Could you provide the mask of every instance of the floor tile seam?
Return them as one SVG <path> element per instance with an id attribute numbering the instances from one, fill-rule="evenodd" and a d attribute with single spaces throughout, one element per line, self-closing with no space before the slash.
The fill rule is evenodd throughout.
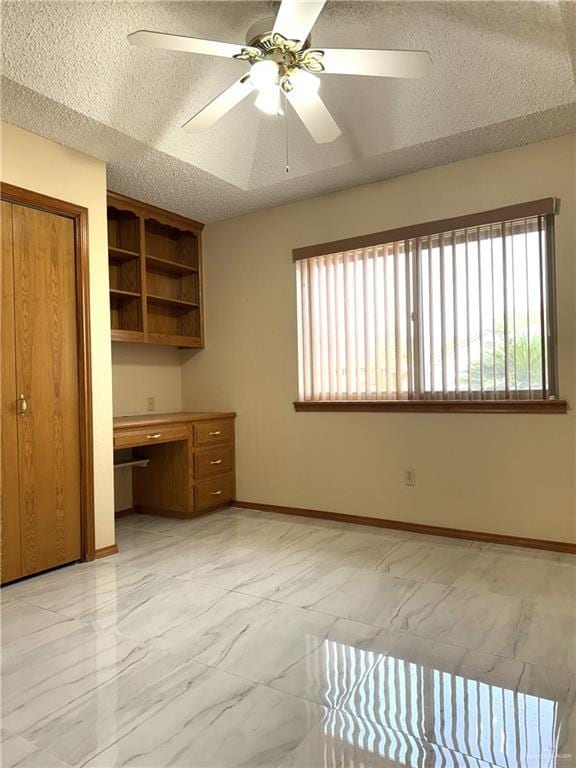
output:
<path id="1" fill-rule="evenodd" d="M 537 605 L 542 603 L 549 607 L 551 603 L 560 603 L 562 608 L 571 607 L 576 608 L 576 604 L 569 600 L 560 599 L 550 600 L 543 600 L 504 594 L 490 590 L 479 590 L 473 587 L 468 587 L 455 584 L 446 584 L 438 582 L 426 581 L 420 581 L 414 578 L 408 578 L 379 573 L 371 570 L 355 568 L 355 572 L 374 574 L 383 578 L 388 579 L 423 585 L 430 584 L 443 587 L 451 593 L 455 590 L 471 593 L 472 597 L 481 596 L 487 596 L 491 598 L 505 598 L 512 601 Z M 347 583 L 357 574 L 351 574 L 345 583 Z"/>
<path id="2" fill-rule="evenodd" d="M 19 597 L 20 598 L 10 598 L 11 601 L 18 604 L 22 604 L 28 607 L 32 607 L 55 615 L 67 622 L 74 621 L 78 621 L 85 624 L 90 623 L 85 620 L 63 614 L 60 612 L 51 608 L 45 608 L 30 602 Z M 44 629 L 48 629 L 54 624 L 49 626 L 40 628 L 40 629 L 34 631 L 41 631 Z M 9 642 L 18 642 L 16 640 Z"/>
<path id="3" fill-rule="evenodd" d="M 11 736 L 17 736 L 30 744 L 34 747 L 40 752 L 48 755 L 53 758 L 67 768 L 75 768 L 74 764 L 67 761 L 60 757 L 59 757 L 50 750 L 40 746 L 33 740 L 26 735 L 22 731 L 18 733 L 11 732 Z M 0 744 L 0 753 L 2 748 L 2 744 Z M 20 763 L 16 764 L 20 766 Z"/>
<path id="4" fill-rule="evenodd" d="M 350 583 L 353 579 L 359 575 L 366 574 L 376 575 L 376 576 L 395 581 L 400 582 L 408 583 L 412 585 L 415 585 L 426 582 L 419 582 L 414 579 L 408 579 L 403 577 L 395 576 L 379 573 L 371 569 L 363 569 L 357 566 L 340 563 L 340 567 L 345 568 L 349 568 L 351 572 L 342 583 L 342 585 Z M 328 561 L 316 560 L 314 565 L 325 565 Z"/>
<path id="5" fill-rule="evenodd" d="M 332 706 L 311 697 L 295 694 L 274 686 L 261 680 L 256 680 L 246 675 L 228 669 L 218 665 L 207 664 L 206 662 L 198 662 L 194 656 L 191 661 L 214 670 L 237 678 L 245 682 L 251 683 L 256 688 L 266 688 L 276 693 L 294 700 L 301 701 L 314 706 L 326 712 L 346 712 L 344 708 L 336 706 Z M 424 735 L 419 736 L 402 731 L 389 724 L 379 723 L 366 718 L 356 716 L 361 720 L 377 727 L 383 725 L 386 729 L 398 734 L 422 740 L 428 744 L 447 749 L 452 753 L 457 753 L 471 758 L 484 760 L 484 758 L 477 758 L 474 756 L 451 748 L 447 745 L 442 745 L 432 741 Z M 499 768 L 507 768 L 497 763 L 493 764 Z"/>
<path id="6" fill-rule="evenodd" d="M 102 682 L 46 715 L 34 724 L 19 731 L 18 735 L 32 743 L 41 750 L 48 752 L 54 757 L 72 768 L 80 764 L 72 764 L 41 746 L 32 737 L 31 732 L 42 728 L 56 717 L 70 710 L 96 694 L 98 690 L 112 684 L 117 678 L 121 678 L 125 671 L 125 669 L 116 676 Z M 165 650 L 148 643 L 148 648 L 156 653 L 170 655 L 180 662 L 174 669 L 167 671 L 153 681 L 153 685 L 160 683 L 172 674 L 176 674 L 185 666 L 192 662 L 205 670 L 212 669 L 209 665 Z M 101 751 L 111 746 L 124 736 L 126 732 L 122 734 L 108 743 L 96 753 L 92 751 L 82 764 L 93 758 Z M 144 712 L 132 723 L 125 728 L 141 725 L 146 719 L 148 713 Z M 135 640 L 115 633 L 122 639 Z M 139 648 L 145 647 L 143 644 L 139 644 Z"/>
<path id="7" fill-rule="evenodd" d="M 480 589 L 475 586 L 466 586 L 453 582 L 437 581 L 432 578 L 423 579 L 416 576 L 396 576 L 374 568 L 364 567 L 360 567 L 356 569 L 363 573 L 369 573 L 388 578 L 394 578 L 409 581 L 415 581 L 421 584 L 434 584 L 446 587 L 453 587 L 460 590 L 468 590 L 480 595 L 484 594 L 510 598 L 522 601 L 527 601 L 532 603 L 550 605 L 551 600 L 543 597 L 530 597 L 489 589 Z M 574 598 L 554 598 L 553 602 L 559 603 L 568 607 L 572 607 L 576 610 L 576 594 Z"/>
<path id="8" fill-rule="evenodd" d="M 261 552 L 263 551 L 257 548 L 249 547 L 243 545 L 239 548 L 251 554 Z M 132 558 L 130 561 L 126 561 L 120 564 L 124 564 L 127 566 L 137 568 L 138 566 L 133 564 Z M 161 560 L 168 560 L 170 557 L 170 553 L 166 556 L 161 558 Z M 148 553 L 142 553 L 144 557 L 149 557 Z M 206 549 L 209 555 L 211 553 L 208 547 Z M 133 556 L 137 561 L 138 557 L 137 554 Z M 184 552 L 181 556 L 184 556 L 188 553 Z M 196 547 L 199 542 L 195 542 Z M 265 554 L 273 554 L 268 552 Z M 185 539 L 181 540 L 185 542 Z"/>
<path id="9" fill-rule="evenodd" d="M 224 592 L 230 592 L 232 591 L 229 587 L 217 586 L 212 585 L 206 582 L 203 582 L 196 579 L 184 578 L 180 575 L 176 576 L 167 577 L 165 578 L 170 578 L 177 582 L 181 585 L 185 584 L 192 585 L 196 584 L 196 585 L 210 588 L 220 590 Z"/>
<path id="10" fill-rule="evenodd" d="M 298 606 L 280 599 L 276 600 L 270 597 L 255 595 L 244 592 L 237 588 L 211 587 L 229 593 L 239 593 L 257 600 L 260 602 L 264 601 L 284 605 L 318 614 L 332 616 L 346 620 L 346 618 L 326 611 L 322 611 L 317 609 L 312 606 Z M 28 606 L 35 607 L 53 614 L 57 616 L 65 622 L 76 621 L 86 626 L 95 627 L 104 631 L 104 628 L 97 627 L 97 619 L 91 620 L 87 619 L 85 614 L 79 617 L 69 616 L 53 609 L 45 608 L 18 598 L 10 598 L 16 603 L 23 603 Z M 177 577 L 163 576 L 162 578 L 168 581 L 178 582 L 178 585 L 186 583 L 191 584 L 195 583 L 210 587 L 210 585 L 194 580 L 188 580 Z M 403 631 L 407 634 L 426 639 L 436 639 L 429 636 L 420 634 L 412 630 L 394 630 L 397 631 Z M 360 621 L 358 623 L 383 629 L 396 629 L 385 625 L 376 625 Z M 109 607 L 117 598 L 113 598 L 100 608 Z M 491 653 L 488 655 L 498 656 L 502 658 L 515 658 L 513 657 L 507 657 L 500 654 Z M 558 667 L 549 667 L 546 665 L 538 664 L 537 666 L 553 669 L 558 669 Z M 466 649 L 464 645 L 452 642 L 447 644 L 452 644 Z M 491 595 L 495 593 L 476 593 L 481 594 Z M 351 574 L 347 582 L 351 579 L 354 574 Z M 412 581 L 408 580 L 399 578 L 399 580 L 406 581 Z M 132 594 L 137 588 L 126 595 Z M 518 600 L 522 600 L 522 598 L 512 598 Z M 521 659 L 514 659 L 518 661 L 524 661 Z M 351 621 L 357 621 L 353 619 L 347 619 Z M 446 642 L 444 639 L 439 642 Z M 479 650 L 477 649 L 467 649 L 470 650 Z M 144 585 L 138 588 L 144 588 Z M 527 660 L 526 663 L 532 663 Z"/>
<path id="11" fill-rule="evenodd" d="M 157 530 L 153 525 L 143 525 L 139 523 L 131 523 L 115 527 L 117 532 L 122 532 L 126 531 L 129 535 L 134 532 L 166 537 L 173 537 L 182 538 L 176 533 L 168 533 L 164 531 Z"/>
<path id="12" fill-rule="evenodd" d="M 402 630 L 386 626 L 350 619 L 333 614 L 307 607 L 303 607 L 277 600 L 239 593 L 259 600 L 255 606 L 264 602 L 280 605 L 286 605 L 290 608 L 302 610 L 317 616 L 329 616 L 335 620 L 348 621 L 364 626 L 376 632 L 386 631 L 394 633 L 397 637 L 384 655 L 390 655 L 398 643 L 407 638 L 441 643 L 444 645 L 459 649 L 467 653 L 477 653 L 510 662 L 514 662 L 555 673 L 564 673 L 571 679 L 576 679 L 576 675 L 573 670 L 565 667 L 552 666 L 519 658 L 473 648 L 451 640 L 446 640 L 409 630 Z M 125 633 L 113 626 L 109 627 L 99 627 L 96 621 L 92 622 L 85 620 L 83 624 L 92 628 L 97 632 L 111 633 L 123 640 L 129 641 L 135 644 L 136 648 L 145 649 L 150 647 L 185 661 L 190 658 L 155 645 L 154 638 L 136 638 Z M 234 593 L 237 590 L 222 590 Z M 203 662 L 195 662 L 209 667 Z M 196 655 L 190 659 L 196 661 Z M 74 631 L 81 631 L 81 627 Z"/>
<path id="13" fill-rule="evenodd" d="M 342 621 L 346 621 L 368 627 L 380 631 L 393 632 L 399 635 L 399 636 L 442 643 L 472 653 L 477 653 L 521 664 L 554 672 L 566 673 L 571 678 L 576 679 L 576 672 L 565 667 L 550 666 L 536 662 L 496 653 L 492 651 L 487 651 L 476 648 L 471 648 L 453 640 L 446 640 L 428 635 L 419 634 L 411 630 L 398 629 L 389 625 L 379 625 L 345 617 L 319 610 L 306 606 L 295 606 L 294 604 L 279 600 L 275 601 L 270 598 L 263 598 L 272 602 L 276 602 L 313 613 L 332 617 Z M 239 590 L 230 590 L 236 592 Z"/>
<path id="14" fill-rule="evenodd" d="M 138 532 L 169 539 L 174 539 L 174 544 L 184 541 L 190 537 L 190 534 L 167 533 L 163 531 L 158 531 L 152 528 L 143 528 L 134 526 L 131 530 L 138 531 Z M 117 540 L 115 544 L 120 544 Z"/>
<path id="15" fill-rule="evenodd" d="M 453 640 L 449 641 L 428 635 L 419 634 L 411 630 L 404 630 L 404 633 L 408 636 L 423 640 L 442 643 L 460 648 L 471 653 L 476 653 L 494 657 L 507 661 L 522 664 L 556 673 L 564 673 L 567 677 L 576 679 L 576 672 L 566 667 L 560 666 L 550 666 L 518 657 L 508 656 L 492 651 L 487 651 L 480 648 L 471 648 Z"/>
<path id="16" fill-rule="evenodd" d="M 49 608 L 36 602 L 33 602 L 33 598 L 24 597 L 12 598 L 14 601 L 24 603 L 29 606 L 53 613 L 71 620 L 75 620 L 80 621 L 86 624 L 92 625 L 94 623 L 86 617 L 93 612 L 106 608 L 119 599 L 145 587 L 149 582 L 134 586 L 121 594 L 120 596 L 116 595 L 106 600 L 95 608 L 91 608 L 78 614 L 64 614 L 61 609 Z M 155 575 L 144 571 L 139 571 L 139 573 L 145 573 L 155 578 Z"/>
<path id="17" fill-rule="evenodd" d="M 183 578 L 181 574 L 177 577 L 179 580 L 184 581 L 200 583 L 206 586 L 212 586 L 208 580 L 210 577 L 210 572 L 205 576 L 196 577 L 192 576 L 190 579 Z M 213 587 L 225 589 L 228 591 L 234 591 L 254 597 L 256 595 L 251 595 L 248 593 L 244 592 L 239 588 L 246 582 L 241 582 L 239 586 L 237 585 L 233 587 Z M 323 565 L 322 561 L 310 559 L 311 567 Z M 266 573 L 266 571 L 262 572 L 259 571 L 255 577 L 251 577 L 250 581 L 261 578 L 262 573 Z M 344 566 L 349 567 L 356 573 L 359 570 L 350 566 Z M 356 574 L 350 574 L 350 577 Z M 262 598 L 265 599 L 273 599 L 271 598 Z M 203 582 L 202 579 L 206 579 Z M 274 602 L 280 602 L 279 600 Z"/>
<path id="18" fill-rule="evenodd" d="M 452 640 L 448 641 L 435 639 L 428 636 L 419 635 L 409 630 L 393 630 L 402 636 L 390 647 L 389 652 L 393 652 L 398 643 L 403 639 L 412 639 L 438 642 L 444 645 L 463 651 L 468 654 L 477 654 L 501 660 L 507 662 L 517 663 L 522 666 L 522 672 L 527 665 L 535 669 L 539 669 L 556 674 L 564 674 L 576 684 L 576 672 L 563 667 L 551 667 L 546 665 L 496 653 L 467 647 Z M 440 671 L 447 671 L 437 667 L 432 667 Z M 457 670 L 450 674 L 459 674 Z M 418 660 L 412 662 L 418 664 Z M 517 692 L 517 688 L 512 689 Z"/>
<path id="19" fill-rule="evenodd" d="M 440 534 L 436 536 L 434 534 L 413 532 L 406 532 L 406 538 L 402 538 L 399 543 L 406 541 L 429 541 L 420 537 L 431 537 L 435 539 L 442 539 L 442 542 L 431 541 L 428 543 L 450 546 L 460 546 L 464 548 L 476 549 L 480 553 L 493 551 L 498 552 L 495 548 L 499 546 L 506 546 L 496 542 L 472 541 L 467 544 L 467 540 L 456 538 L 445 537 Z M 352 526 L 358 532 L 373 528 L 382 532 L 382 535 L 386 535 L 385 531 L 397 531 L 400 529 L 392 528 L 386 528 L 383 526 L 368 526 L 350 521 L 346 521 L 326 520 L 339 526 L 345 526 L 345 530 Z M 232 507 L 237 512 L 259 512 L 259 510 L 250 508 L 248 509 Z M 550 560 L 550 562 L 562 562 L 564 561 Z M 454 544 L 454 542 L 463 542 L 460 544 Z"/>
<path id="20" fill-rule="evenodd" d="M 285 543 L 280 551 L 274 547 L 274 542 L 257 544 L 251 544 L 249 536 L 242 536 L 238 542 L 238 546 L 244 549 L 260 552 L 265 552 L 272 555 L 278 553 L 289 555 L 299 553 L 298 548 L 299 543 L 305 538 L 306 534 L 302 533 L 291 542 Z M 393 550 L 405 542 L 402 541 L 390 540 L 386 540 L 386 543 L 392 545 Z M 323 552 L 330 552 L 329 545 L 324 545 L 321 543 L 314 548 Z M 178 546 L 188 539 L 192 539 L 192 536 L 184 536 L 178 538 Z M 193 540 L 197 544 L 202 544 L 202 539 Z M 293 547 L 297 551 L 293 553 L 289 552 Z"/>
<path id="21" fill-rule="evenodd" d="M 129 597 L 140 589 L 146 589 L 146 583 L 141 587 L 114 598 L 99 606 L 83 614 L 85 622 L 100 631 L 105 632 L 109 627 L 104 627 L 99 624 L 99 614 L 110 609 L 125 597 Z M 176 602 L 176 599 L 169 594 L 166 595 L 158 592 L 158 594 L 148 597 L 139 604 L 136 608 L 146 604 L 157 597 L 161 597 L 170 602 Z M 164 582 L 169 577 L 163 577 Z M 162 583 L 157 586 L 164 586 Z"/>
<path id="22" fill-rule="evenodd" d="M 150 542 L 146 543 L 149 538 L 153 537 L 156 544 L 160 546 L 171 543 L 172 539 L 174 544 L 183 540 L 188 537 L 176 534 L 170 534 L 150 528 L 145 529 L 137 526 L 133 526 L 130 528 L 121 528 L 116 530 L 116 539 L 115 543 L 119 545 L 124 537 L 127 543 L 133 543 L 134 545 L 153 546 Z"/>
<path id="23" fill-rule="evenodd" d="M 151 535 L 164 537 L 169 538 L 173 537 L 176 538 L 181 538 L 175 533 L 168 533 L 165 531 L 156 530 L 153 526 L 148 527 L 135 524 L 131 524 L 117 527 L 116 531 L 120 531 L 127 530 L 128 532 L 134 531 Z"/>
<path id="24" fill-rule="evenodd" d="M 276 688 L 263 681 L 251 678 L 236 671 L 232 671 L 221 666 L 206 663 L 206 662 L 197 661 L 197 656 L 201 655 L 204 651 L 200 651 L 195 657 L 191 657 L 188 659 L 211 670 L 240 679 L 244 682 L 250 683 L 253 687 L 257 687 L 265 688 L 288 698 L 313 704 L 322 709 L 327 710 L 330 709 L 323 704 L 313 699 L 311 699 Z"/>
<path id="25" fill-rule="evenodd" d="M 84 699 L 94 695 L 96 691 L 118 677 L 120 675 L 114 675 L 113 677 L 97 684 L 66 702 L 42 717 L 32 725 L 29 725 L 17 731 L 17 735 L 21 736 L 35 745 L 40 749 L 47 751 L 44 747 L 40 746 L 32 737 L 31 732 L 36 730 L 52 720 L 56 716 L 72 708 Z M 52 755 L 57 758 L 63 760 L 56 755 Z"/>
<path id="26" fill-rule="evenodd" d="M 148 712 L 143 713 L 131 723 L 126 725 L 125 730 L 119 735 L 116 731 L 114 738 L 101 747 L 100 745 L 81 762 L 70 768 L 81 768 L 100 754 L 110 748 L 142 725 L 152 717 L 157 716 L 170 700 L 156 707 L 152 715 Z M 187 658 L 185 664 L 192 663 L 203 668 L 202 675 L 209 671 L 216 671 L 222 674 L 238 678 L 245 683 L 250 683 L 250 689 L 260 687 L 260 684 L 247 678 L 241 676 L 198 661 L 194 658 Z M 182 667 L 178 667 L 173 673 L 178 672 Z"/>

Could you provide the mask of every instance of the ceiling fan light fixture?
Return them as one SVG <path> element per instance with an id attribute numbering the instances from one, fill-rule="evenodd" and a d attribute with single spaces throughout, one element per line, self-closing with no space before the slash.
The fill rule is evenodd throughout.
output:
<path id="1" fill-rule="evenodd" d="M 273 60 L 269 59 L 265 59 L 252 63 L 250 71 L 250 83 L 259 91 L 269 90 L 277 85 L 279 77 L 279 65 Z"/>
<path id="2" fill-rule="evenodd" d="M 294 92 L 300 99 L 313 99 L 318 93 L 320 85 L 320 78 L 302 69 L 297 69 L 290 74 L 290 82 Z"/>
<path id="3" fill-rule="evenodd" d="M 255 106 L 261 111 L 270 115 L 281 115 L 282 113 L 280 102 L 280 88 L 275 84 L 266 88 L 260 89 L 259 93 L 255 101 Z"/>
<path id="4" fill-rule="evenodd" d="M 280 103 L 281 97 L 292 106 L 314 140 L 319 144 L 331 142 L 340 136 L 341 131 L 318 93 L 320 81 L 315 74 L 364 76 L 395 78 L 417 78 L 425 75 L 431 64 L 430 53 L 422 50 L 311 48 L 311 31 L 327 0 L 281 0 L 275 19 L 262 19 L 247 32 L 246 45 L 235 44 L 169 33 L 138 30 L 128 36 L 130 44 L 152 48 L 222 57 L 245 62 L 251 68 L 184 124 L 188 131 L 195 132 L 208 129 L 252 92 L 257 91 L 255 106 L 263 112 L 273 115 L 283 115 Z"/>

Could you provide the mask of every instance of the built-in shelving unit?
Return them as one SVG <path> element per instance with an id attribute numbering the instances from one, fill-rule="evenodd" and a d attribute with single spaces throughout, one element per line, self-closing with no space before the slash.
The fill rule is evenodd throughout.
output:
<path id="1" fill-rule="evenodd" d="M 118 262 L 127 261 L 135 258 L 139 258 L 139 253 L 124 249 L 112 246 L 109 246 L 109 258 L 113 261 L 120 261 Z"/>
<path id="2" fill-rule="evenodd" d="M 198 272 L 198 268 L 181 263 L 175 262 L 160 258 L 151 256 L 147 256 L 146 259 L 147 268 L 152 271 L 156 271 L 160 273 L 183 275 L 186 274 L 193 274 Z"/>
<path id="3" fill-rule="evenodd" d="M 201 238 L 202 224 L 114 193 L 108 193 L 108 227 L 112 340 L 160 344 L 194 348 L 203 347 L 203 298 Z"/>

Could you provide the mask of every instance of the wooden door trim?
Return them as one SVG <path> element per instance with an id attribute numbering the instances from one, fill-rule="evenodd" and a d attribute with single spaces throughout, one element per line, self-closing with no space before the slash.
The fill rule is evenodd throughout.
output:
<path id="1" fill-rule="evenodd" d="M 0 199 L 8 202 L 38 209 L 46 212 L 64 216 L 74 220 L 75 244 L 76 311 L 77 329 L 80 449 L 81 465 L 81 550 L 82 560 L 86 561 L 95 559 L 94 484 L 92 399 L 89 284 L 88 219 L 88 209 L 81 206 L 2 182 L 0 186 Z"/>

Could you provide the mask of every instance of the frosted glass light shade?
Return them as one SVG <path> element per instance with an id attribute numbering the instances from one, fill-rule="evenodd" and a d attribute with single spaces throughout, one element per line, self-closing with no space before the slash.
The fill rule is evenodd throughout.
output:
<path id="1" fill-rule="evenodd" d="M 276 85 L 274 85 L 265 89 L 261 89 L 255 101 L 255 105 L 258 109 L 267 114 L 274 115 L 281 114 L 280 101 L 280 88 Z"/>
<path id="2" fill-rule="evenodd" d="M 250 80 L 253 86 L 259 91 L 268 89 L 277 84 L 279 71 L 278 65 L 275 61 L 267 59 L 267 60 L 258 61 L 252 64 L 250 72 Z"/>

